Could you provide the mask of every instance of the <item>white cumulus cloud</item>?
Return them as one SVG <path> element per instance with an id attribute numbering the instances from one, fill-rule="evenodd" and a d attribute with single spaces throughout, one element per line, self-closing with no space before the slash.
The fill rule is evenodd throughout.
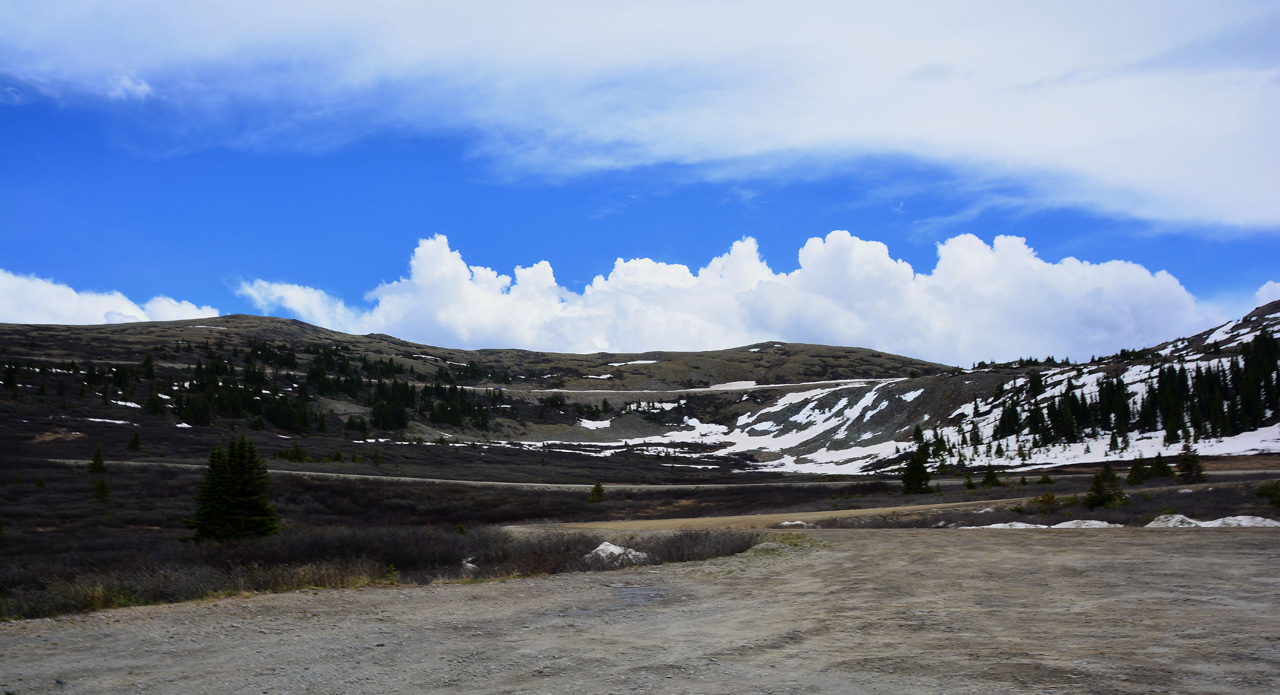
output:
<path id="1" fill-rule="evenodd" d="M 413 253 L 407 276 L 381 285 L 364 295 L 368 306 L 356 307 L 314 288 L 260 280 L 242 283 L 237 292 L 263 311 L 284 310 L 310 322 L 353 333 L 382 332 L 425 343 L 465 347 L 509 347 L 576 352 L 717 349 L 769 340 L 861 346 L 952 364 L 1027 356 L 1088 357 L 1152 344 L 1205 329 L 1224 317 L 1199 303 L 1172 275 L 1123 261 L 1090 263 L 1068 258 L 1052 263 L 1041 260 L 1022 238 L 1003 236 L 988 244 L 968 234 L 938 244 L 938 264 L 926 273 L 890 255 L 887 246 L 836 230 L 823 238 L 811 238 L 799 251 L 799 268 L 789 273 L 774 272 L 761 257 L 754 239 L 745 238 L 698 270 L 646 259 L 619 260 L 578 293 L 561 286 L 545 260 L 505 275 L 486 267 L 468 265 L 443 235 L 421 240 Z"/>
<path id="2" fill-rule="evenodd" d="M 0 322 L 31 324 L 93 324 L 173 320 L 219 316 L 219 311 L 211 306 L 198 306 L 188 301 L 178 301 L 165 296 L 158 296 L 140 305 L 134 302 L 118 291 L 104 292 L 78 291 L 64 284 L 32 276 L 16 275 L 0 268 Z"/>
<path id="3" fill-rule="evenodd" d="M 42 94 L 154 99 L 180 120 L 171 130 L 248 145 L 336 143 L 380 129 L 474 135 L 477 150 L 517 169 L 554 174 L 668 164 L 686 166 L 709 177 L 748 177 L 800 171 L 807 175 L 901 157 L 953 169 L 973 189 L 1009 184 L 1028 205 L 1067 205 L 1152 220 L 1276 228 L 1280 218 L 1280 130 L 1273 126 L 1280 109 L 1280 8 L 1268 0 L 1135 0 L 1127 2 L 851 2 L 846 0 L 752 3 L 722 1 L 625 3 L 541 2 L 404 3 L 391 0 L 177 3 L 166 0 L 0 3 L 0 73 Z"/>
<path id="4" fill-rule="evenodd" d="M 1272 281 L 1268 281 L 1258 289 L 1255 295 L 1256 304 L 1259 306 L 1275 301 L 1280 300 L 1280 282 Z"/>

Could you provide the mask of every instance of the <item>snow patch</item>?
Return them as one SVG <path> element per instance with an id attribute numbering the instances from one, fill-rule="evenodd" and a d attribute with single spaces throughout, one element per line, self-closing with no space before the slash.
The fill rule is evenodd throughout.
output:
<path id="1" fill-rule="evenodd" d="M 924 393 L 924 389 L 920 389 L 902 395 L 899 397 L 903 400 L 907 402 L 911 402 Z"/>
<path id="2" fill-rule="evenodd" d="M 608 366 L 615 367 L 634 365 L 639 365 L 656 364 L 658 360 L 634 360 L 634 361 L 615 363 L 608 363 Z"/>
<path id="3" fill-rule="evenodd" d="M 1150 523 L 1145 526 L 1149 528 L 1274 528 L 1280 528 L 1280 522 L 1266 518 L 1254 516 L 1232 516 L 1204 522 L 1195 520 L 1180 514 L 1158 516 Z"/>
<path id="4" fill-rule="evenodd" d="M 1124 524 L 1114 524 L 1098 520 L 1073 520 L 1053 525 L 1049 528 L 1060 529 L 1083 529 L 1106 528 L 1122 528 Z"/>
<path id="5" fill-rule="evenodd" d="M 618 546 L 606 541 L 589 553 L 583 556 L 588 561 L 595 560 L 607 562 L 618 565 L 643 563 L 648 561 L 648 555 L 642 552 Z"/>
<path id="6" fill-rule="evenodd" d="M 610 428 L 612 420 L 598 421 L 592 421 L 584 419 L 578 421 L 577 425 L 586 429 L 594 430 Z"/>

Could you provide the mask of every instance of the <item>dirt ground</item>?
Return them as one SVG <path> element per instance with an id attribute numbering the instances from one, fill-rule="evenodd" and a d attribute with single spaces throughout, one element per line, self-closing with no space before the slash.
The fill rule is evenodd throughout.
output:
<path id="1" fill-rule="evenodd" d="M 978 530 L 810 530 L 801 544 L 772 544 L 738 556 L 703 562 L 492 582 L 289 593 L 115 610 L 66 618 L 0 623 L 0 689 L 16 693 L 609 693 L 648 692 L 675 693 L 1272 693 L 1280 690 L 1280 536 L 1271 529 Z"/>

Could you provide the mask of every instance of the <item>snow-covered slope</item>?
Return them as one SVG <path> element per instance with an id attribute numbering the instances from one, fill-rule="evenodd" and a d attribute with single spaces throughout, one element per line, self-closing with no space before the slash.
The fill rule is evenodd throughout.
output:
<path id="1" fill-rule="evenodd" d="M 660 447 L 663 452 L 678 453 L 681 445 L 700 445 L 698 451 L 750 455 L 764 466 L 800 471 L 853 473 L 900 465 L 919 445 L 930 448 L 933 467 L 955 465 L 1041 466 L 1177 454 L 1188 443 L 1204 454 L 1221 455 L 1280 452 L 1280 427 L 1275 406 L 1278 375 L 1273 336 L 1280 327 L 1279 301 L 1260 308 L 1244 318 L 1191 337 L 1082 364 L 1036 363 L 991 366 L 911 379 L 860 380 L 795 390 L 767 400 L 749 411 L 716 424 L 688 417 L 663 434 L 596 442 L 592 445 L 603 454 L 621 447 Z M 1261 369 L 1267 373 L 1251 382 L 1245 376 Z M 606 432 L 596 423 L 583 423 L 583 427 Z M 1246 381 L 1255 385 L 1233 395 Z"/>

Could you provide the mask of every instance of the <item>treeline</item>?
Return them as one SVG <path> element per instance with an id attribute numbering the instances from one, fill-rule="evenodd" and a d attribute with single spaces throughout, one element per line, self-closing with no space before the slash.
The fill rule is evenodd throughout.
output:
<path id="1" fill-rule="evenodd" d="M 191 377 L 173 400 L 173 413 L 187 424 L 206 426 L 211 425 L 214 417 L 250 420 L 250 426 L 259 429 L 268 423 L 278 428 L 297 433 L 309 431 L 313 423 L 323 426 L 323 419 L 308 408 L 309 393 L 306 385 L 300 385 L 298 392 L 292 395 L 265 388 L 268 384 L 264 366 L 257 364 L 253 353 L 249 353 L 240 380 L 232 362 L 223 357 L 206 363 L 198 359 L 193 369 Z"/>
<path id="2" fill-rule="evenodd" d="M 505 403 L 505 395 L 501 389 L 492 389 L 481 392 L 445 382 L 445 373 L 441 369 L 433 383 L 417 388 L 411 383 L 397 380 L 377 381 L 367 402 L 371 410 L 368 424 L 382 429 L 393 430 L 407 427 L 411 412 L 416 412 L 435 424 L 445 424 L 457 427 L 472 426 L 485 431 L 490 427 L 491 408 Z"/>

